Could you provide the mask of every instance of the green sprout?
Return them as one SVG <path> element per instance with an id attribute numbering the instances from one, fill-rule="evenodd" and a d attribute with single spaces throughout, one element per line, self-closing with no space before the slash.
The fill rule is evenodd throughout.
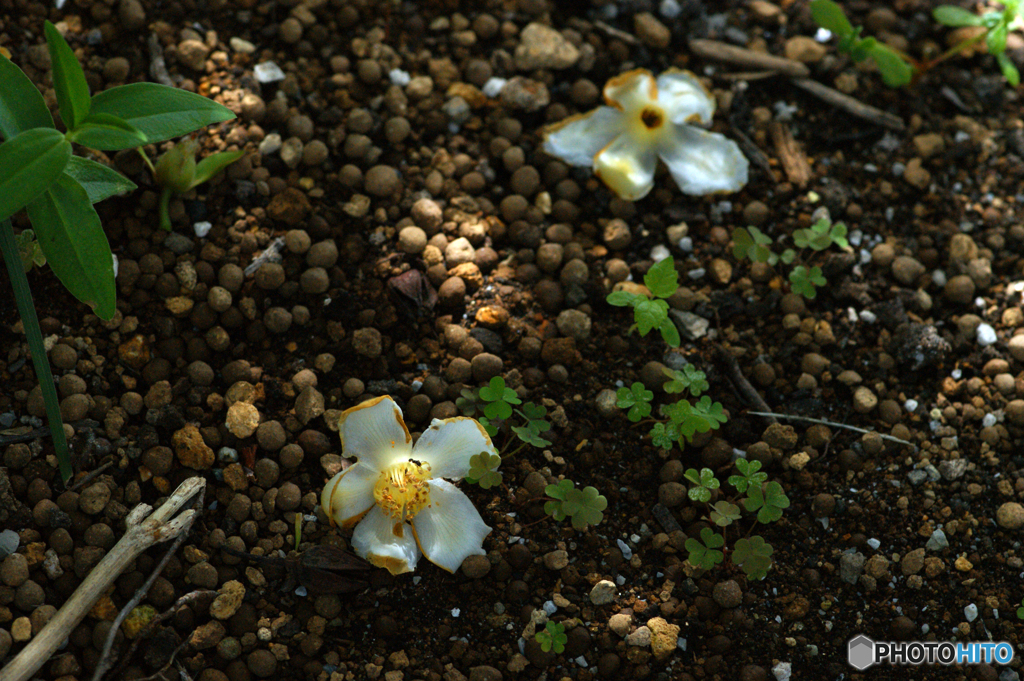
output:
<path id="1" fill-rule="evenodd" d="M 767 481 L 767 474 L 763 472 L 759 472 L 762 466 L 761 462 L 757 460 L 737 459 L 734 464 L 741 474 L 730 476 L 727 481 L 731 485 L 741 494 L 746 492 L 749 487 L 753 486 L 760 487 L 760 485 Z"/>
<path id="2" fill-rule="evenodd" d="M 793 291 L 802 295 L 808 299 L 812 299 L 816 298 L 817 292 L 817 287 L 823 286 L 827 283 L 822 274 L 822 270 L 819 266 L 814 266 L 809 269 L 802 265 L 794 268 L 791 272 L 789 276 Z"/>
<path id="3" fill-rule="evenodd" d="M 538 405 L 532 402 L 525 403 L 521 410 L 515 410 L 525 421 L 525 426 L 512 426 L 511 429 L 524 444 L 540 448 L 549 446 L 553 443 L 539 435 L 551 429 L 551 425 L 544 417 L 548 410 L 542 405 Z"/>
<path id="4" fill-rule="evenodd" d="M 469 388 L 464 388 L 460 391 L 460 395 L 455 402 L 456 406 L 464 416 L 471 417 L 475 415 L 478 411 L 482 411 L 482 406 L 483 402 L 479 397 L 477 391 Z"/>
<path id="5" fill-rule="evenodd" d="M 34 266 L 41 267 L 45 265 L 47 261 L 42 249 L 35 236 L 34 230 L 30 229 L 25 229 L 14 237 L 17 244 L 23 267 L 25 273 L 28 273 Z"/>
<path id="6" fill-rule="evenodd" d="M 721 527 L 726 527 L 739 520 L 741 517 L 740 507 L 730 502 L 722 500 L 717 502 L 713 505 L 713 509 L 709 514 L 709 519 L 717 525 Z"/>
<path id="7" fill-rule="evenodd" d="M 547 652 L 553 651 L 559 654 L 564 651 L 567 640 L 563 625 L 549 620 L 546 624 L 544 629 L 535 634 L 535 640 L 540 643 L 542 651 Z"/>
<path id="8" fill-rule="evenodd" d="M 478 485 L 485 490 L 502 484 L 503 476 L 497 469 L 501 463 L 500 455 L 484 451 L 470 457 L 470 469 L 466 477 L 467 482 Z"/>
<path id="9" fill-rule="evenodd" d="M 1021 607 L 1017 607 L 1016 614 L 1018 618 L 1024 620 L 1024 598 L 1022 598 L 1021 603 Z"/>
<path id="10" fill-rule="evenodd" d="M 521 401 L 515 391 L 507 387 L 503 378 L 499 376 L 491 377 L 489 384 L 479 390 L 479 397 L 485 404 L 483 411 L 486 417 L 491 420 L 501 420 L 508 419 L 513 413 L 512 405 L 520 405 Z"/>
<path id="11" fill-rule="evenodd" d="M 672 347 L 677 347 L 681 344 L 678 330 L 668 315 L 669 307 L 665 299 L 670 298 L 678 289 L 678 276 L 672 258 L 665 258 L 650 268 L 644 277 L 644 283 L 654 298 L 621 290 L 612 292 L 606 299 L 609 304 L 620 307 L 632 307 L 634 311 L 634 326 L 642 338 L 652 330 L 657 329 L 666 343 Z"/>
<path id="12" fill-rule="evenodd" d="M 873 37 L 861 37 L 862 27 L 853 27 L 840 6 L 831 0 L 812 0 L 810 7 L 813 19 L 822 27 L 830 31 L 840 39 L 837 48 L 840 52 L 848 53 L 855 62 L 862 62 L 869 58 L 874 60 L 885 84 L 891 87 L 899 87 L 910 83 L 915 70 L 908 61 L 908 57 L 890 47 L 879 42 Z"/>
<path id="13" fill-rule="evenodd" d="M 161 156 L 153 168 L 154 178 L 162 187 L 159 203 L 160 226 L 167 231 L 172 229 L 169 214 L 169 202 L 172 194 L 183 194 L 195 187 L 208 181 L 229 165 L 245 154 L 244 150 L 219 152 L 208 156 L 198 163 L 194 160 L 199 145 L 192 137 L 187 137 L 179 142 Z"/>
<path id="14" fill-rule="evenodd" d="M 39 88 L 6 55 L 0 54 L 0 182 L 0 246 L 39 382 L 62 479 L 67 483 L 73 472 L 60 414 L 59 405 L 24 267 L 10 218 L 25 208 L 43 256 L 57 278 L 73 296 L 90 306 L 98 317 L 109 321 L 117 311 L 113 253 L 93 203 L 134 190 L 136 185 L 104 164 L 72 154 L 72 143 L 107 152 L 135 149 L 188 134 L 204 126 L 236 118 L 228 108 L 200 95 L 172 87 L 143 82 L 119 86 L 91 95 L 85 74 L 73 51 L 53 23 L 44 21 L 44 33 L 51 64 L 53 89 L 66 133 L 59 132 Z"/>
<path id="15" fill-rule="evenodd" d="M 691 468 L 685 472 L 684 477 L 695 485 L 688 490 L 688 495 L 690 499 L 698 502 L 705 503 L 709 502 L 712 496 L 712 490 L 720 488 L 720 483 L 715 476 L 714 471 L 708 468 L 704 468 L 699 472 L 695 469 Z"/>
<path id="16" fill-rule="evenodd" d="M 691 564 L 709 571 L 714 565 L 719 564 L 724 560 L 724 554 L 720 549 L 725 543 L 723 536 L 706 527 L 701 529 L 699 541 L 693 538 L 688 538 L 684 545 L 689 554 L 688 559 Z"/>
<path id="17" fill-rule="evenodd" d="M 703 433 L 718 429 L 728 419 L 725 415 L 723 406 L 718 402 L 712 402 L 710 397 L 706 395 L 693 405 L 683 399 L 671 405 L 664 405 L 661 410 L 671 423 L 677 427 L 681 437 L 691 441 L 695 433 Z"/>
<path id="18" fill-rule="evenodd" d="M 748 495 L 743 504 L 748 512 L 757 512 L 758 521 L 765 524 L 777 521 L 781 518 L 783 509 L 789 507 L 790 501 L 785 494 L 781 485 L 776 481 L 767 482 L 764 493 L 760 485 L 754 485 L 748 488 Z"/>
<path id="19" fill-rule="evenodd" d="M 621 387 L 616 391 L 617 406 L 621 408 L 628 408 L 627 418 L 631 421 L 638 422 L 651 414 L 652 408 L 650 401 L 654 398 L 653 392 L 649 390 L 640 382 L 634 382 L 629 388 Z"/>
<path id="20" fill-rule="evenodd" d="M 572 526 L 578 530 L 584 530 L 590 525 L 598 525 L 603 518 L 603 512 L 607 507 L 607 499 L 599 493 L 597 489 L 589 486 L 579 490 L 575 488 L 575 483 L 568 479 L 564 479 L 556 484 L 550 484 L 545 488 L 545 492 L 551 499 L 544 504 L 544 512 L 551 516 L 557 521 L 561 521 L 568 517 L 572 517 Z"/>
<path id="21" fill-rule="evenodd" d="M 663 386 L 665 392 L 670 394 L 683 393 L 689 390 L 692 397 L 697 397 L 710 388 L 706 378 L 706 374 L 698 369 L 693 365 L 688 363 L 684 366 L 682 371 L 665 368 L 663 371 L 671 380 Z"/>
<path id="22" fill-rule="evenodd" d="M 1017 87 L 1020 83 L 1019 71 L 1006 54 L 1006 49 L 1009 30 L 1019 16 L 1021 8 L 1021 0 L 1002 0 L 1003 10 L 988 12 L 981 15 L 977 15 L 962 8 L 949 5 L 943 5 L 933 9 L 933 18 L 941 24 L 952 27 L 966 27 L 970 26 L 981 27 L 986 30 L 976 36 L 969 38 L 954 46 L 931 62 L 928 66 L 933 66 L 950 56 L 964 52 L 978 42 L 984 40 L 989 53 L 994 56 L 1004 77 L 1011 86 Z"/>
<path id="23" fill-rule="evenodd" d="M 766 263 L 772 266 L 776 265 L 780 260 L 785 264 L 791 263 L 795 256 L 795 251 L 788 249 L 779 255 L 771 250 L 772 239 L 756 227 L 750 226 L 746 228 L 738 228 L 733 231 L 733 254 L 738 261 L 747 258 L 754 262 Z"/>
<path id="24" fill-rule="evenodd" d="M 771 556 L 774 550 L 760 535 L 755 535 L 749 538 L 740 538 L 735 543 L 731 559 L 734 564 L 741 568 L 750 579 L 764 579 L 772 563 Z"/>

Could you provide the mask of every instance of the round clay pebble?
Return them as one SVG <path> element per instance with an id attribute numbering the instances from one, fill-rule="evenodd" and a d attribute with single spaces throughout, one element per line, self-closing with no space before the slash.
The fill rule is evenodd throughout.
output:
<path id="1" fill-rule="evenodd" d="M 210 288 L 207 294 L 207 303 L 214 312 L 222 313 L 230 309 L 233 301 L 232 295 L 228 289 L 218 285 Z"/>
<path id="2" fill-rule="evenodd" d="M 470 361 L 460 357 L 455 357 L 449 363 L 444 372 L 444 378 L 450 383 L 468 383 L 472 376 L 472 369 Z"/>
<path id="3" fill-rule="evenodd" d="M 429 416 L 432 405 L 431 398 L 424 394 L 418 394 L 411 397 L 406 406 L 405 413 L 406 419 L 414 423 L 421 423 Z"/>
<path id="4" fill-rule="evenodd" d="M 311 141 L 315 132 L 313 122 L 310 117 L 303 115 L 296 115 L 289 118 L 287 122 L 287 131 L 289 137 L 297 137 L 301 142 L 306 143 Z"/>
<path id="5" fill-rule="evenodd" d="M 288 230 L 285 236 L 285 245 L 289 252 L 299 254 L 305 254 L 310 248 L 311 244 L 311 240 L 308 233 L 304 230 L 298 229 Z"/>
<path id="6" fill-rule="evenodd" d="M 1017 530 L 1024 526 L 1024 506 L 1016 502 L 1005 502 L 997 509 L 996 516 L 996 520 L 999 526 L 1011 530 Z"/>
<path id="7" fill-rule="evenodd" d="M 678 482 L 667 482 L 660 485 L 658 491 L 658 500 L 665 506 L 671 508 L 678 506 L 686 499 L 687 494 L 686 487 Z"/>
<path id="8" fill-rule="evenodd" d="M 282 307 L 271 307 L 265 312 L 263 320 L 264 324 L 270 333 L 284 333 L 289 329 L 293 321 L 293 316 L 291 312 Z"/>
<path id="9" fill-rule="evenodd" d="M 528 197 L 533 195 L 538 189 L 540 185 L 540 174 L 533 166 L 524 165 L 513 172 L 510 182 L 510 188 L 513 193 L 522 195 Z"/>
<path id="10" fill-rule="evenodd" d="M 269 650 L 263 649 L 257 649 L 247 655 L 246 664 L 249 671 L 258 678 L 267 678 L 273 676 L 277 669 L 277 659 Z"/>
<path id="11" fill-rule="evenodd" d="M 280 473 L 280 467 L 272 458 L 262 458 L 258 459 L 254 467 L 254 472 L 257 484 L 261 487 L 268 488 L 277 483 Z"/>
<path id="12" fill-rule="evenodd" d="M 349 399 L 353 399 L 361 395 L 365 392 L 365 386 L 363 381 L 357 378 L 350 378 L 345 381 L 342 387 L 344 395 Z"/>
<path id="13" fill-rule="evenodd" d="M 627 247 L 631 240 L 631 235 L 630 230 L 625 221 L 619 218 L 612 218 L 605 226 L 603 232 L 603 236 L 605 244 L 610 250 L 621 250 Z"/>
<path id="14" fill-rule="evenodd" d="M 337 263 L 338 257 L 338 250 L 337 246 L 333 240 L 325 240 L 312 245 L 307 254 L 306 261 L 309 266 L 329 269 Z"/>
<path id="15" fill-rule="evenodd" d="M 400 179 L 397 172 L 393 167 L 385 165 L 376 165 L 369 169 L 365 176 L 365 188 L 368 194 L 378 197 L 389 197 L 394 195 L 400 188 Z"/>
<path id="16" fill-rule="evenodd" d="M 0 582 L 9 587 L 15 588 L 19 587 L 28 580 L 29 574 L 28 562 L 24 554 L 14 553 L 7 556 L 0 564 Z"/>
<path id="17" fill-rule="evenodd" d="M 50 362 L 57 368 L 63 370 L 70 370 L 76 367 L 78 359 L 78 354 L 76 350 L 70 346 L 63 343 L 59 343 L 54 345 L 50 352 Z"/>
<path id="18" fill-rule="evenodd" d="M 261 289 L 269 291 L 278 289 L 285 282 L 285 274 L 283 266 L 278 263 L 265 263 L 257 270 L 255 278 L 256 283 Z"/>
<path id="19" fill-rule="evenodd" d="M 390 144 L 398 144 L 404 141 L 409 135 L 411 131 L 411 126 L 408 120 L 403 117 L 394 117 L 387 120 L 384 125 L 384 131 L 385 137 Z"/>
<path id="20" fill-rule="evenodd" d="M 238 265 L 232 264 L 226 264 L 219 269 L 218 276 L 218 284 L 234 294 L 239 291 L 244 281 L 245 276 L 243 271 Z"/>
<path id="21" fill-rule="evenodd" d="M 289 469 L 297 468 L 302 462 L 304 458 L 304 453 L 302 447 L 297 444 L 290 443 L 283 446 L 278 454 L 278 458 L 282 466 Z M 257 430 L 257 438 L 259 434 Z"/>
<path id="22" fill-rule="evenodd" d="M 277 508 L 283 511 L 293 511 L 298 508 L 301 502 L 301 491 L 298 486 L 290 482 L 286 482 L 279 488 L 276 503 Z"/>
<path id="23" fill-rule="evenodd" d="M 313 294 L 320 294 L 324 293 L 328 290 L 330 283 L 330 278 L 325 269 L 320 267 L 311 267 L 303 272 L 300 278 L 300 287 L 304 293 Z"/>
<path id="24" fill-rule="evenodd" d="M 968 304 L 973 300 L 975 293 L 975 284 L 969 275 L 957 275 L 948 280 L 944 288 L 944 294 L 947 299 L 952 302 L 962 304 Z"/>
<path id="25" fill-rule="evenodd" d="M 284 447 L 287 439 L 287 435 L 285 430 L 281 423 L 275 420 L 261 422 L 257 427 L 255 434 L 260 448 L 269 451 L 276 451 Z"/>
<path id="26" fill-rule="evenodd" d="M 407 226 L 400 230 L 398 237 L 398 248 L 403 252 L 409 254 L 417 254 L 423 251 L 427 244 L 427 234 L 421 227 L 415 226 Z"/>
<path id="27" fill-rule="evenodd" d="M 448 278 L 443 282 L 438 290 L 438 300 L 442 307 L 457 307 L 464 304 L 467 289 L 465 281 L 460 277 L 454 276 Z"/>
<path id="28" fill-rule="evenodd" d="M 742 602 L 742 592 L 738 583 L 734 580 L 725 580 L 716 584 L 713 590 L 713 600 L 721 607 L 727 609 L 738 607 Z"/>
<path id="29" fill-rule="evenodd" d="M 420 227 L 428 234 L 434 234 L 441 226 L 443 222 L 443 215 L 441 207 L 436 201 L 428 198 L 421 198 L 414 203 L 411 210 L 411 216 L 415 223 Z"/>
<path id="30" fill-rule="evenodd" d="M 487 575 L 491 568 L 490 562 L 486 555 L 469 555 L 463 562 L 461 568 L 466 577 L 473 579 L 480 579 Z"/>
<path id="31" fill-rule="evenodd" d="M 502 359 L 488 352 L 481 352 L 473 357 L 471 361 L 471 368 L 473 379 L 479 383 L 483 383 L 488 382 L 491 378 L 500 374 L 503 368 L 503 364 Z"/>
<path id="32" fill-rule="evenodd" d="M 300 21 L 293 17 L 289 17 L 280 23 L 278 32 L 279 36 L 283 42 L 290 44 L 297 43 L 302 37 L 303 31 L 303 27 Z"/>
<path id="33" fill-rule="evenodd" d="M 302 161 L 306 166 L 314 167 L 322 165 L 328 159 L 328 149 L 325 143 L 320 140 L 314 139 L 304 146 L 303 152 Z"/>

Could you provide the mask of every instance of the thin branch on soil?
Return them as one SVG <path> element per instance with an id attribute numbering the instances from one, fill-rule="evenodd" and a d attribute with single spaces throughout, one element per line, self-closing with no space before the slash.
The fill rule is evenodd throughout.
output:
<path id="1" fill-rule="evenodd" d="M 149 505 L 141 504 L 135 507 L 125 519 L 127 530 L 120 540 L 88 574 L 77 589 L 48 623 L 9 664 L 0 671 L 2 681 L 25 681 L 35 674 L 84 618 L 99 598 L 131 563 L 144 551 L 153 545 L 176 537 L 190 526 L 197 511 L 190 508 L 182 511 L 189 500 L 206 488 L 204 478 L 192 477 L 183 482 L 156 512 Z"/>
<path id="2" fill-rule="evenodd" d="M 878 435 L 881 439 L 912 447 L 916 451 L 917 447 L 914 443 L 889 435 L 853 426 L 825 420 L 807 417 L 768 412 L 748 411 L 747 413 L 753 415 L 767 417 L 780 418 L 786 420 L 790 420 L 813 424 L 845 429 L 864 434 L 874 433 Z"/>
<path id="3" fill-rule="evenodd" d="M 902 119 L 894 115 L 863 103 L 856 99 L 809 78 L 794 78 L 790 81 L 796 86 L 817 97 L 828 104 L 875 124 L 896 131 L 903 131 L 906 126 Z"/>
<path id="4" fill-rule="evenodd" d="M 147 580 L 124 606 L 115 619 L 110 629 L 98 664 L 92 677 L 93 681 L 99 681 L 113 663 L 110 653 L 118 630 L 125 619 L 146 595 L 171 558 L 187 537 L 192 526 L 198 514 L 202 512 L 205 489 L 205 485 L 193 496 L 190 505 L 193 509 L 198 509 L 190 516 L 161 560 L 156 566 Z"/>
<path id="5" fill-rule="evenodd" d="M 754 406 L 762 412 L 770 412 L 771 408 L 766 404 L 761 396 L 745 377 L 735 357 L 722 346 L 716 342 L 713 346 L 715 358 L 725 369 L 728 377 L 743 399 Z M 758 412 L 746 412 L 752 414 L 757 414 L 767 417 L 772 424 L 778 422 L 769 414 L 758 414 Z"/>
<path id="6" fill-rule="evenodd" d="M 799 78 L 806 78 L 810 73 L 807 65 L 799 61 L 755 51 L 712 40 L 695 39 L 689 41 L 690 51 L 698 56 L 746 68 L 761 69 Z"/>
<path id="7" fill-rule="evenodd" d="M 769 133 L 786 176 L 789 182 L 801 188 L 805 188 L 812 176 L 812 170 L 801 147 L 795 140 L 789 127 L 780 120 L 774 120 L 769 125 Z"/>
<path id="8" fill-rule="evenodd" d="M 114 462 L 112 459 L 97 468 L 73 484 L 69 489 L 70 491 L 74 491 L 80 488 L 101 474 L 108 468 L 112 466 Z"/>
<path id="9" fill-rule="evenodd" d="M 168 661 L 162 668 L 151 675 L 140 679 L 137 681 L 154 681 L 157 679 L 164 678 L 163 674 L 170 669 L 173 664 L 177 665 L 182 674 L 185 674 L 180 678 L 187 679 L 191 678 L 181 666 L 179 661 L 176 664 L 176 658 L 178 654 L 188 643 L 188 638 L 175 648 Z"/>

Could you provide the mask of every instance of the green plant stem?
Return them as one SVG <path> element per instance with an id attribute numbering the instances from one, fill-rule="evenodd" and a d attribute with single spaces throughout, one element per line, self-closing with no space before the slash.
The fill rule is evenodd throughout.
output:
<path id="1" fill-rule="evenodd" d="M 917 70 L 921 71 L 926 71 L 956 55 L 960 54 L 971 47 L 985 39 L 990 31 L 987 30 L 964 40 L 951 47 L 934 59 L 928 61 Z"/>
<path id="2" fill-rule="evenodd" d="M 0 226 L 0 247 L 15 296 L 16 305 L 24 327 L 36 375 L 39 381 L 45 406 L 49 428 L 54 445 L 62 479 L 65 484 L 71 479 L 73 472 L 56 391 L 29 285 L 14 237 L 12 225 L 9 219 L 4 219 Z"/>
<path id="3" fill-rule="evenodd" d="M 141 147 L 137 147 L 136 150 L 142 158 L 150 171 L 151 175 L 155 176 L 155 166 Z"/>
<path id="4" fill-rule="evenodd" d="M 160 227 L 167 232 L 171 231 L 172 227 L 169 215 L 169 202 L 171 197 L 172 191 L 169 187 L 164 187 L 161 192 L 159 199 L 159 213 Z"/>

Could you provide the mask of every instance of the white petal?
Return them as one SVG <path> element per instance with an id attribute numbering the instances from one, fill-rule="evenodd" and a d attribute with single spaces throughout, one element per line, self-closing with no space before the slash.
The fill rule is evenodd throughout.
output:
<path id="1" fill-rule="evenodd" d="M 431 505 L 416 515 L 412 522 L 420 548 L 427 559 L 440 567 L 453 573 L 460 567 L 465 558 L 471 555 L 485 555 L 482 545 L 484 539 L 493 529 L 486 525 L 468 497 L 447 481 L 437 479 L 429 481 Z"/>
<path id="2" fill-rule="evenodd" d="M 603 182 L 620 198 L 630 201 L 636 201 L 646 196 L 653 186 L 654 173 L 657 163 L 655 151 L 645 144 L 638 144 L 630 135 L 623 135 L 617 138 L 597 155 L 594 160 L 594 171 Z"/>
<path id="3" fill-rule="evenodd" d="M 456 417 L 442 420 L 434 419 L 429 427 L 424 431 L 414 446 L 412 458 L 428 463 L 431 467 L 430 478 L 462 479 L 466 475 L 470 467 L 470 457 L 485 451 L 496 454 L 496 450 L 484 428 L 475 419 L 464 417 Z"/>
<path id="4" fill-rule="evenodd" d="M 390 397 L 385 395 L 362 403 L 343 412 L 339 420 L 339 430 L 344 456 L 358 457 L 359 462 L 379 472 L 396 461 L 408 459 L 411 448 L 412 438 L 404 422 L 402 413 L 397 405 Z"/>
<path id="5" fill-rule="evenodd" d="M 331 518 L 332 522 L 345 527 L 353 525 L 374 503 L 373 489 L 380 473 L 360 461 L 334 476 L 325 486 L 321 496 L 321 504 L 326 514 Z"/>
<path id="6" fill-rule="evenodd" d="M 660 158 L 665 162 L 677 184 L 684 193 L 694 195 L 737 191 L 746 184 L 749 164 L 736 143 L 717 133 L 713 133 L 687 126 L 677 126 L 672 135 L 668 136 L 659 151 Z"/>
<path id="7" fill-rule="evenodd" d="M 657 77 L 658 100 L 668 119 L 677 124 L 698 122 L 704 125 L 709 125 L 716 107 L 716 102 L 694 75 L 685 71 L 670 69 Z"/>
<path id="8" fill-rule="evenodd" d="M 647 69 L 636 69 L 621 74 L 607 81 L 603 93 L 607 104 L 623 111 L 631 111 L 640 110 L 649 105 L 656 103 L 657 99 L 657 84 L 652 74 Z"/>
<path id="9" fill-rule="evenodd" d="M 574 166 L 590 167 L 596 154 L 625 129 L 622 113 L 616 109 L 602 106 L 590 112 L 567 118 L 545 129 L 545 136 L 543 148 L 546 152 Z"/>
<path id="10" fill-rule="evenodd" d="M 379 507 L 374 507 L 370 511 L 356 527 L 353 533 L 351 544 L 357 554 L 375 566 L 387 569 L 394 575 L 413 571 L 421 554 L 411 527 L 384 514 Z"/>

